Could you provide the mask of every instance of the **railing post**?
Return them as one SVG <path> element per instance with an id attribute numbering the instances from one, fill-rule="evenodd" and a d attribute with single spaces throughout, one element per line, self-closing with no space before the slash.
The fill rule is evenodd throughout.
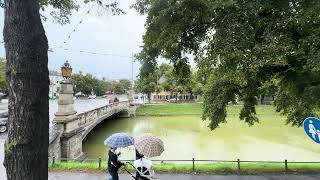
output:
<path id="1" fill-rule="evenodd" d="M 240 159 L 237 159 L 238 169 L 239 172 L 240 170 Z"/>
<path id="2" fill-rule="evenodd" d="M 288 170 L 287 159 L 285 159 L 285 170 L 287 173 Z"/>
<path id="3" fill-rule="evenodd" d="M 53 156 L 52 160 L 52 164 L 55 164 L 55 156 Z"/>
<path id="4" fill-rule="evenodd" d="M 99 158 L 99 171 L 101 168 L 101 158 Z"/>
<path id="5" fill-rule="evenodd" d="M 192 158 L 192 164 L 193 172 L 195 172 L 195 160 L 196 159 Z"/>

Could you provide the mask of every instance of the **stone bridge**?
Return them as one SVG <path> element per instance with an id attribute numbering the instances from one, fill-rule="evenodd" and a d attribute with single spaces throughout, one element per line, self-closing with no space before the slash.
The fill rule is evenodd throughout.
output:
<path id="1" fill-rule="evenodd" d="M 73 97 L 73 85 L 69 82 L 63 82 L 60 86 L 59 98 L 58 103 L 58 111 L 55 115 L 52 128 L 50 129 L 49 138 L 49 150 L 48 155 L 49 161 L 54 160 L 51 158 L 55 157 L 55 161 L 60 161 L 66 159 L 81 159 L 85 157 L 82 151 L 82 142 L 84 139 L 90 132 L 93 129 L 101 122 L 111 116 L 126 117 L 130 117 L 135 115 L 135 111 L 136 107 L 133 103 L 133 99 L 129 95 L 128 101 L 117 102 L 92 110 L 83 113 L 77 114 L 73 106 L 74 102 Z"/>

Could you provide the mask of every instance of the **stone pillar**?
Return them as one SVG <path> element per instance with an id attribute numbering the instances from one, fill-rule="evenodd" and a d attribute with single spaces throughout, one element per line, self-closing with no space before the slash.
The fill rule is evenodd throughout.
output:
<path id="1" fill-rule="evenodd" d="M 134 93 L 135 93 L 133 89 L 129 89 L 127 92 L 127 97 L 131 106 L 134 105 Z"/>
<path id="2" fill-rule="evenodd" d="M 60 136 L 61 155 L 61 159 L 77 159 L 83 157 L 82 146 L 82 133 L 84 129 L 80 127 L 78 118 L 76 113 L 77 113 L 74 109 L 74 105 L 73 94 L 74 92 L 72 83 L 68 80 L 64 80 L 66 81 L 60 83 L 60 87 L 58 105 L 58 111 L 55 115 L 53 122 L 55 126 L 60 126 L 62 132 Z"/>

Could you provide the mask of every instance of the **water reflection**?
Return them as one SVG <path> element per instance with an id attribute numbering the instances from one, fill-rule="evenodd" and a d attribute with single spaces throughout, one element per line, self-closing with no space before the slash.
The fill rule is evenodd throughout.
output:
<path id="1" fill-rule="evenodd" d="M 275 117 L 261 117 L 261 123 L 251 127 L 234 117 L 230 117 L 227 124 L 222 124 L 221 127 L 214 131 L 209 130 L 206 123 L 196 116 L 160 117 L 148 117 L 144 116 L 142 117 L 113 119 L 111 118 L 102 123 L 89 134 L 83 143 L 84 152 L 91 158 L 106 157 L 105 154 L 107 147 L 103 145 L 103 141 L 113 133 L 120 132 L 127 132 L 131 134 L 135 137 L 142 133 L 151 133 L 161 138 L 165 144 L 165 151 L 162 156 L 155 159 L 190 159 L 193 157 L 199 159 L 233 160 L 238 158 L 246 160 L 282 160 L 286 159 L 300 161 L 320 161 L 318 145 L 309 140 L 302 129 L 284 125 L 284 118 L 279 116 Z M 127 149 L 122 152 L 122 159 L 132 159 L 134 154 L 132 149 L 127 151 Z"/>

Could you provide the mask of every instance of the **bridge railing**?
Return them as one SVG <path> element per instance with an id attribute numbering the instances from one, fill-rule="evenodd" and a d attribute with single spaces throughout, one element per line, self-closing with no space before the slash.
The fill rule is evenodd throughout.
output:
<path id="1" fill-rule="evenodd" d="M 82 126 L 86 124 L 91 124 L 94 120 L 106 115 L 106 114 L 111 113 L 113 113 L 119 110 L 129 107 L 129 101 L 120 101 L 122 102 L 118 102 L 106 105 L 92 110 L 81 113 L 78 114 L 79 121 L 79 125 Z"/>
<path id="2" fill-rule="evenodd" d="M 182 164 L 180 163 L 186 164 L 190 163 L 191 166 L 192 164 L 192 171 L 196 173 L 196 165 L 205 164 L 211 163 L 209 164 L 213 166 L 216 164 L 219 165 L 217 164 L 226 163 L 224 164 L 231 166 L 228 168 L 235 167 L 236 167 L 239 172 L 243 169 L 241 165 L 244 164 L 249 164 L 253 163 L 260 164 L 267 167 L 266 163 L 267 164 L 277 164 L 280 166 L 276 166 L 280 168 L 282 163 L 283 170 L 286 172 L 290 169 L 290 164 L 320 164 L 320 161 L 289 161 L 286 159 L 282 161 L 260 161 L 240 160 L 241 159 L 233 160 L 207 160 L 201 159 L 203 160 L 192 158 L 192 159 L 178 160 L 152 160 L 153 162 L 157 162 L 162 164 L 167 163 L 177 163 Z M 97 169 L 101 169 L 101 166 L 102 162 L 107 162 L 108 159 L 104 158 L 90 159 L 86 159 L 83 161 L 79 161 L 75 159 L 67 159 L 63 158 L 61 159 L 62 163 L 66 162 L 91 163 L 96 163 L 97 165 Z M 135 160 L 120 160 L 123 162 L 132 162 Z M 55 157 L 52 157 L 52 159 L 51 164 L 55 164 Z"/>

